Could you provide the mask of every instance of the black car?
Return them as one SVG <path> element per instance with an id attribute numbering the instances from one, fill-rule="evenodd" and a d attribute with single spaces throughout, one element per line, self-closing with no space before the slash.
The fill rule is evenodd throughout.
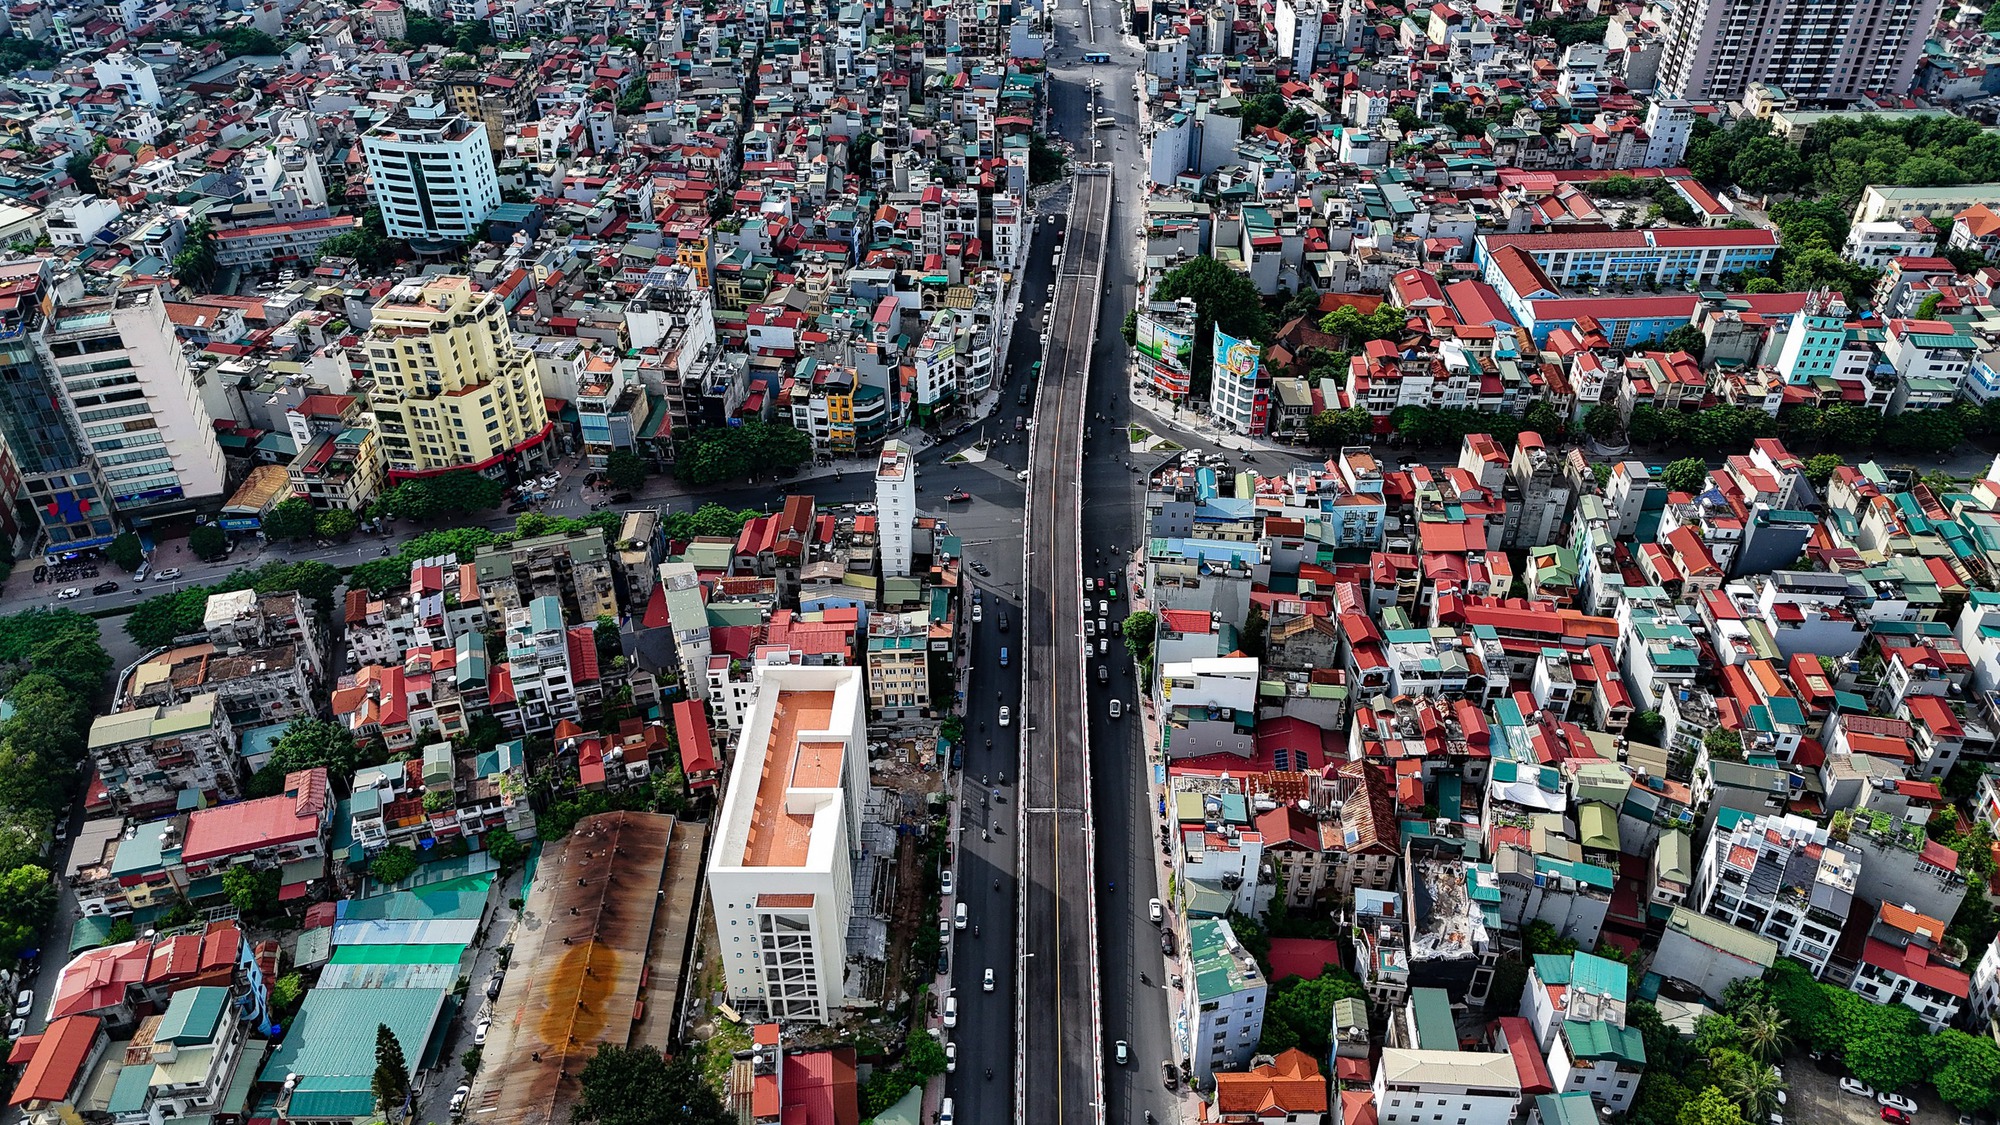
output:
<path id="1" fill-rule="evenodd" d="M 120 589 L 120 585 L 115 581 L 107 581 L 95 585 L 92 589 L 93 595 L 102 595 L 116 592 Z"/>
<path id="2" fill-rule="evenodd" d="M 612 503 L 631 503 L 634 499 L 633 493 L 621 491 L 612 494 L 611 499 Z"/>
<path id="3" fill-rule="evenodd" d="M 1009 624 L 1009 619 L 1003 611 L 998 618 L 998 627 L 1001 632 L 1008 632 Z"/>
<path id="4" fill-rule="evenodd" d="M 506 511 L 509 514 L 518 514 L 528 511 L 530 507 L 529 503 L 525 501 L 515 501 L 507 506 Z"/>

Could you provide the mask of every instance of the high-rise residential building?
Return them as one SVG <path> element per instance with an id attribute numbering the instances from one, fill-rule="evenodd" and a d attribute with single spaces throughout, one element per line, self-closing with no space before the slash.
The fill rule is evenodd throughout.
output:
<path id="1" fill-rule="evenodd" d="M 875 478 L 879 549 L 883 576 L 901 577 L 910 575 L 913 555 L 912 534 L 916 516 L 916 464 L 908 445 L 899 441 L 886 443 L 881 453 Z"/>
<path id="2" fill-rule="evenodd" d="M 508 331 L 502 305 L 494 295 L 475 291 L 468 277 L 442 276 L 397 285 L 375 308 L 366 348 L 375 384 L 373 403 L 391 481 L 454 469 L 490 470 L 509 460 L 524 468 L 540 465 L 548 456 L 543 446 L 551 431 L 531 351 L 516 345 Z"/>
<path id="3" fill-rule="evenodd" d="M 1699 100 L 1726 100 L 1740 97 L 1753 82 L 1781 88 L 1788 96 L 1804 100 L 1851 100 L 1872 92 L 1900 95 L 1909 90 L 1930 28 L 1939 9 L 1939 0 L 1902 4 L 1871 0 L 1853 4 L 1826 0 L 1686 0 L 1672 7 L 1660 73 L 1660 90 L 1675 97 Z"/>
<path id="4" fill-rule="evenodd" d="M 39 521 L 46 551 L 57 553 L 105 546 L 118 532 L 103 480 L 88 455 L 73 421 L 63 409 L 54 368 L 37 349 L 36 340 L 45 324 L 45 310 L 54 301 L 49 258 L 0 264 L 0 438 L 8 455 L 0 460 L 9 479 L 0 479 L 0 492 L 17 503 L 8 513 L 8 539 L 30 540 Z"/>
<path id="5" fill-rule="evenodd" d="M 479 226 L 501 203 L 500 190 L 485 126 L 425 93 L 402 105 L 362 135 L 371 199 L 380 209 L 388 236 L 417 243 L 462 242 L 473 239 Z"/>
<path id="6" fill-rule="evenodd" d="M 742 729 L 707 869 L 729 1003 L 752 1017 L 828 1023 L 839 1013 L 843 996 L 848 923 L 853 903 L 853 865 L 861 858 L 863 806 L 868 784 L 865 701 L 862 669 L 836 666 L 776 666 L 759 668 L 758 696 Z"/>
<path id="7" fill-rule="evenodd" d="M 227 483 L 224 457 L 196 375 L 185 358 L 160 293 L 149 287 L 134 287 L 107 297 L 61 302 L 43 332 L 44 351 L 58 378 L 73 421 L 120 517 L 141 525 L 191 511 L 204 501 L 222 497 Z"/>

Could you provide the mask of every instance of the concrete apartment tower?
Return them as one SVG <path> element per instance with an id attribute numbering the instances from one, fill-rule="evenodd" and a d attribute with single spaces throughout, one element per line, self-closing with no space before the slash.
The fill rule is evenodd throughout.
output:
<path id="1" fill-rule="evenodd" d="M 917 516 L 916 495 L 916 466 L 910 447 L 903 442 L 889 441 L 882 448 L 875 478 L 879 544 L 882 574 L 887 577 L 902 577 L 911 574 L 913 523 Z"/>

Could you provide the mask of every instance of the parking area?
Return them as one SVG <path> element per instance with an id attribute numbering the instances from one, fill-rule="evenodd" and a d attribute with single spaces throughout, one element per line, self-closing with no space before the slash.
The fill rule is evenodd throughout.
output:
<path id="1" fill-rule="evenodd" d="M 1864 1098 L 1843 1092 L 1838 1085 L 1840 1075 L 1823 1073 L 1805 1055 L 1794 1055 L 1785 1061 L 1783 1068 L 1789 1087 L 1784 1115 L 1787 1125 L 1881 1125 L 1880 1107 L 1873 1098 Z M 1950 1125 L 1958 1119 L 1956 1113 L 1945 1108 L 1927 1088 L 1901 1091 L 1917 1102 L 1918 1111 L 1914 1119 L 1922 1125 Z"/>

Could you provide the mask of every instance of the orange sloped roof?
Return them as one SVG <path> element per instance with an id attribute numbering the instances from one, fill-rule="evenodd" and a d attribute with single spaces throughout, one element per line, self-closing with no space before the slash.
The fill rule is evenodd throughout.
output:
<path id="1" fill-rule="evenodd" d="M 1277 1056 L 1272 1063 L 1254 1068 L 1246 1073 L 1216 1073 L 1215 1109 L 1220 1113 L 1264 1115 L 1271 1112 L 1325 1114 L 1328 1108 L 1328 1086 L 1315 1060 L 1302 1050 L 1292 1048 Z"/>

